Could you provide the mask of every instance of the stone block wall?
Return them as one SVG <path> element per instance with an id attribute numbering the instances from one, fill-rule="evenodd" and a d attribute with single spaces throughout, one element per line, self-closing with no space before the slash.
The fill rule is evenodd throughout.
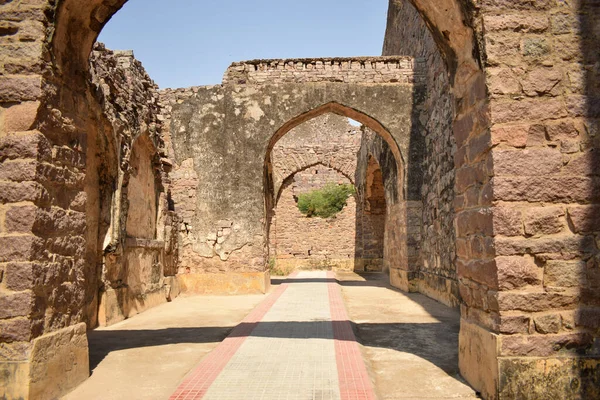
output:
<path id="1" fill-rule="evenodd" d="M 391 56 L 389 57 L 369 57 L 335 58 L 266 60 L 255 60 L 233 63 L 226 72 L 223 79 L 223 84 L 271 84 L 297 82 L 335 82 L 358 83 L 362 82 L 385 83 L 420 83 L 423 77 L 414 72 L 421 70 L 415 66 L 415 62 L 411 57 L 399 56 Z"/>
<path id="2" fill-rule="evenodd" d="M 423 85 L 415 87 L 415 101 L 417 105 L 413 112 L 413 118 L 422 124 L 415 139 L 423 142 L 423 148 L 414 147 L 421 151 L 418 157 L 423 173 L 422 180 L 408 180 L 420 194 L 419 198 L 422 202 L 422 215 L 410 217 L 422 219 L 422 229 L 409 246 L 410 251 L 420 253 L 412 255 L 415 281 L 414 285 L 419 291 L 448 305 L 457 307 L 459 303 L 458 285 L 455 261 L 454 198 L 454 158 L 456 147 L 452 125 L 454 110 L 454 101 L 451 94 L 450 83 L 444 60 L 429 29 L 416 9 L 409 1 L 391 1 L 388 13 L 388 25 L 383 50 L 384 55 L 404 54 L 415 57 L 415 66 L 420 69 L 415 73 L 424 76 Z M 396 40 L 401 37 L 410 39 Z"/>
<path id="3" fill-rule="evenodd" d="M 269 255 L 281 270 L 318 267 L 353 270 L 355 259 L 355 234 L 356 204 L 352 196 L 343 210 L 332 219 L 308 218 L 297 209 L 297 195 L 324 187 L 327 183 L 340 184 L 354 184 L 354 176 L 356 171 L 357 155 L 361 141 L 360 127 L 351 125 L 346 117 L 328 113 L 307 121 L 291 130 L 276 143 L 272 150 L 271 155 L 275 194 L 277 202 L 273 214 L 269 231 Z"/>
<path id="4" fill-rule="evenodd" d="M 335 170 L 322 165 L 318 165 L 299 172 L 294 175 L 284 183 L 276 208 L 269 233 L 270 245 L 270 255 L 276 263 L 276 267 L 284 271 L 289 269 L 302 268 L 320 268 L 350 270 L 354 270 L 355 254 L 355 233 L 356 205 L 354 197 L 350 197 L 342 211 L 334 217 L 325 219 L 318 217 L 308 218 L 297 209 L 297 195 L 319 189 L 329 183 L 338 184 L 352 184 L 349 179 Z"/>

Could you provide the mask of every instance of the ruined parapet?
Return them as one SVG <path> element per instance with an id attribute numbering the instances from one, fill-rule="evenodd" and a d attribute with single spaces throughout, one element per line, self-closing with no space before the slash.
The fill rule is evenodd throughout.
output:
<path id="1" fill-rule="evenodd" d="M 392 83 L 419 84 L 423 82 L 423 77 L 414 71 L 423 71 L 422 67 L 417 69 L 415 65 L 423 61 L 411 57 L 395 56 L 393 57 L 369 57 L 335 58 L 283 59 L 269 59 L 245 61 L 233 63 L 227 70 L 223 78 L 223 84 L 267 84 L 321 82 L 359 83 Z"/>

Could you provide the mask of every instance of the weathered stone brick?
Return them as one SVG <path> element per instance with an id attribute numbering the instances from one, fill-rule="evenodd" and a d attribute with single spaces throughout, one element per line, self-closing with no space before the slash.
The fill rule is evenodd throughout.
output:
<path id="1" fill-rule="evenodd" d="M 0 262 L 17 261 L 25 261 L 30 260 L 35 253 L 36 238 L 33 236 L 2 236 L 0 239 Z"/>
<path id="2" fill-rule="evenodd" d="M 515 335 L 503 336 L 501 340 L 501 355 L 506 356 L 548 357 L 559 353 L 563 354 L 568 353 L 576 354 L 591 346 L 593 340 L 592 336 L 586 333 L 564 333 L 566 334 L 526 335 Z"/>
<path id="3" fill-rule="evenodd" d="M 30 340 L 32 336 L 32 321 L 25 318 L 15 318 L 7 320 L 0 320 L 0 342 L 10 343 L 15 342 L 25 342 Z"/>
<path id="4" fill-rule="evenodd" d="M 41 133 L 37 132 L 24 133 L 26 134 L 11 135 L 0 137 L 0 161 L 4 161 L 8 159 L 15 159 L 34 158 L 40 161 L 49 161 L 52 155 L 50 143 L 48 141 Z"/>
<path id="5" fill-rule="evenodd" d="M 502 176 L 493 178 L 495 200 L 542 202 L 587 202 L 600 201 L 600 179 L 593 177 L 567 176 L 559 176 L 541 177 Z"/>
<path id="6" fill-rule="evenodd" d="M 525 315 L 501 315 L 500 320 L 500 324 L 499 329 L 500 333 L 509 334 L 525 334 L 529 332 L 530 321 L 530 317 Z"/>
<path id="7" fill-rule="evenodd" d="M 492 289 L 498 289 L 498 276 L 496 264 L 495 260 L 478 260 L 468 261 L 460 259 L 456 261 L 457 274 L 463 278 L 467 278 L 484 285 Z"/>
<path id="8" fill-rule="evenodd" d="M 592 233 L 600 230 L 600 205 L 590 205 L 586 206 L 572 206 L 568 208 L 568 215 L 570 223 L 575 233 L 584 234 Z"/>
<path id="9" fill-rule="evenodd" d="M 542 282 L 542 269 L 535 264 L 531 258 L 515 256 L 511 257 L 499 256 L 496 260 L 499 288 L 501 290 L 510 290 L 522 288 L 529 285 L 539 286 Z"/>
<path id="10" fill-rule="evenodd" d="M 556 68 L 537 68 L 527 75 L 525 79 L 521 81 L 524 93 L 528 96 L 542 96 L 546 95 L 553 96 L 559 96 L 562 92 L 561 83 L 563 79 L 563 75 L 562 71 Z"/>
<path id="11" fill-rule="evenodd" d="M 553 253 L 564 253 L 568 252 L 576 254 L 591 254 L 595 252 L 595 245 L 594 238 L 590 236 L 566 235 L 559 236 L 543 236 L 539 238 L 527 238 L 495 237 L 495 247 L 498 255 L 515 255 L 530 254 Z"/>
<path id="12" fill-rule="evenodd" d="M 5 226 L 8 232 L 18 232 L 22 233 L 33 232 L 33 228 L 36 218 L 36 214 L 39 208 L 35 206 L 13 206 L 7 210 L 5 220 Z"/>
<path id="13" fill-rule="evenodd" d="M 524 220 L 525 226 L 525 233 L 530 236 L 555 234 L 560 232 L 566 227 L 562 217 L 566 214 L 562 207 L 536 207 L 534 208 L 530 208 L 526 211 Z"/>
<path id="14" fill-rule="evenodd" d="M 7 263 L 5 269 L 5 273 L 6 289 L 14 291 L 22 291 L 32 289 L 34 282 L 34 267 L 33 263 L 27 262 L 21 263 Z"/>
<path id="15" fill-rule="evenodd" d="M 522 211 L 509 207 L 501 207 L 499 206 L 492 209 L 493 214 L 494 234 L 498 235 L 513 236 L 522 236 L 524 232 L 522 215 Z"/>
<path id="16" fill-rule="evenodd" d="M 36 180 L 37 172 L 37 160 L 32 160 L 20 161 L 16 160 L 12 161 L 6 161 L 0 164 L 0 180 L 8 180 L 16 182 L 32 181 Z"/>
<path id="17" fill-rule="evenodd" d="M 520 291 L 498 292 L 498 300 L 501 311 L 508 311 L 515 310 L 527 312 L 543 312 L 549 310 L 557 310 L 568 309 L 577 307 L 580 295 L 566 292 L 547 292 L 538 290 L 534 291 Z"/>
<path id="18" fill-rule="evenodd" d="M 4 132 L 7 133 L 29 131 L 33 127 L 40 104 L 39 102 L 24 102 L 24 103 L 13 105 L 5 109 L 3 113 Z"/>
<path id="19" fill-rule="evenodd" d="M 543 334 L 547 334 L 558 333 L 562 325 L 561 318 L 560 314 L 547 314 L 545 315 L 538 315 L 533 318 L 535 326 L 536 331 Z"/>
<path id="20" fill-rule="evenodd" d="M 36 182 L 23 182 L 19 183 L 13 182 L 0 182 L 0 203 L 9 203 L 26 202 L 28 201 L 38 205 L 47 205 L 51 200 L 48 192 L 43 186 Z"/>
<path id="21" fill-rule="evenodd" d="M 544 270 L 544 286 L 549 287 L 579 287 L 585 282 L 586 276 L 586 262 L 582 261 L 568 261 L 560 260 L 558 261 L 547 261 Z"/>
<path id="22" fill-rule="evenodd" d="M 17 317 L 24 317 L 29 315 L 32 311 L 34 303 L 34 297 L 32 292 L 26 291 L 27 292 L 7 293 L 0 293 L 0 303 L 3 307 L 0 307 L 0 320 Z"/>
<path id="23" fill-rule="evenodd" d="M 501 13 L 501 14 L 484 15 L 484 23 L 486 31 L 492 32 L 506 30 L 516 32 L 529 32 L 533 33 L 546 31 L 549 27 L 549 23 L 548 16 L 544 14 L 532 14 L 528 13 L 524 15 L 522 13 L 514 14 Z"/>
<path id="24" fill-rule="evenodd" d="M 41 97 L 42 92 L 41 88 L 42 84 L 41 76 L 27 76 L 14 75 L 10 76 L 0 76 L 0 102 L 10 102 L 31 101 L 36 100 Z M 42 46 L 37 46 L 40 51 Z"/>
<path id="25" fill-rule="evenodd" d="M 527 143 L 529 125 L 494 125 L 491 130 L 492 145 L 503 144 L 514 147 L 525 147 Z"/>
<path id="26" fill-rule="evenodd" d="M 570 160 L 568 164 L 563 168 L 563 172 L 565 175 L 582 176 L 596 176 L 600 175 L 600 151 L 592 149 L 577 156 Z"/>
<path id="27" fill-rule="evenodd" d="M 555 149 L 535 149 L 513 150 L 503 150 L 495 148 L 492 152 L 494 163 L 494 168 L 497 175 L 542 175 L 555 174 L 559 172 L 563 164 L 561 152 Z"/>
<path id="28" fill-rule="evenodd" d="M 457 230 L 461 236 L 472 234 L 493 235 L 493 224 L 492 211 L 488 208 L 477 208 L 479 209 L 466 210 L 457 214 L 456 218 Z"/>
<path id="29" fill-rule="evenodd" d="M 532 99 L 519 101 L 511 100 L 495 100 L 491 102 L 492 116 L 492 121 L 494 124 L 499 123 L 507 123 L 520 121 L 537 120 L 552 120 L 567 117 L 567 112 L 563 99 Z"/>

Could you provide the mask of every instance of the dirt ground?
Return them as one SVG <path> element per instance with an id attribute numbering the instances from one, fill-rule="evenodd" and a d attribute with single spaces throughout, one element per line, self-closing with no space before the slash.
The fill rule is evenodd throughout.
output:
<path id="1" fill-rule="evenodd" d="M 475 391 L 466 384 L 459 374 L 458 365 L 458 354 L 459 312 L 419 294 L 407 294 L 391 287 L 385 275 L 375 273 L 358 275 L 354 273 L 337 272 L 337 277 L 340 282 L 347 309 L 354 326 L 355 333 L 360 343 L 379 399 L 434 399 L 477 398 Z"/>

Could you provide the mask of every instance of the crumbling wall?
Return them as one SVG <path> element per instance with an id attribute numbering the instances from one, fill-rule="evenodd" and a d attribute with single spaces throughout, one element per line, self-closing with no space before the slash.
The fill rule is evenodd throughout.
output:
<path id="1" fill-rule="evenodd" d="M 178 228 L 178 219 L 175 213 L 169 210 L 168 198 L 169 182 L 167 174 L 170 168 L 170 162 L 159 154 L 159 149 L 165 147 L 162 131 L 162 125 L 158 118 L 160 109 L 156 87 L 132 52 L 112 52 L 97 43 L 90 58 L 92 85 L 106 121 L 107 144 L 114 146 L 117 163 L 109 165 L 113 160 L 109 157 L 99 157 L 100 170 L 112 172 L 100 181 L 99 190 L 101 194 L 99 231 L 102 249 L 101 260 L 102 269 L 98 272 L 100 281 L 96 289 L 100 291 L 98 321 L 102 325 L 112 324 L 162 302 L 177 294 L 177 290 L 171 291 L 174 280 L 166 275 L 174 275 L 177 249 L 176 237 L 172 231 Z"/>
<path id="2" fill-rule="evenodd" d="M 278 139 L 284 138 L 291 129 L 322 114 L 334 112 L 372 124 L 398 143 L 397 152 L 407 150 L 411 124 L 410 113 L 412 86 L 400 83 L 376 84 L 350 84 L 318 81 L 306 83 L 301 72 L 297 80 L 303 82 L 272 85 L 232 84 L 162 91 L 163 118 L 169 127 L 174 165 L 171 175 L 173 181 L 172 196 L 175 210 L 182 213 L 183 223 L 180 229 L 180 273 L 187 289 L 204 293 L 207 287 L 224 292 L 232 290 L 231 282 L 239 277 L 234 292 L 265 289 L 255 285 L 264 275 L 268 262 L 268 232 L 269 216 L 265 214 L 265 198 L 272 189 L 266 185 L 267 156 Z M 388 133 L 375 121 L 379 121 L 388 129 Z M 252 281 L 248 286 L 238 283 Z M 309 72 L 307 79 L 314 79 Z"/>
<path id="3" fill-rule="evenodd" d="M 355 222 L 355 201 L 352 197 L 341 212 L 331 219 L 307 218 L 297 209 L 297 195 L 324 187 L 327 183 L 340 184 L 353 184 L 361 138 L 360 127 L 350 125 L 347 117 L 328 113 L 307 121 L 291 130 L 275 144 L 271 152 L 272 172 L 276 202 L 269 229 L 269 255 L 280 270 L 291 270 L 297 268 L 322 267 L 352 270 L 354 263 Z"/>
<path id="4" fill-rule="evenodd" d="M 270 245 L 270 256 L 274 261 L 277 268 L 283 271 L 292 270 L 298 268 L 320 268 L 353 270 L 354 266 L 355 219 L 356 205 L 353 195 L 349 198 L 346 205 L 341 212 L 330 218 L 313 217 L 309 218 L 300 212 L 297 206 L 298 195 L 319 189 L 329 183 L 338 184 L 348 184 L 352 183 L 347 177 L 335 170 L 322 165 L 316 165 L 295 174 L 285 181 L 273 216 L 269 233 Z"/>
<path id="5" fill-rule="evenodd" d="M 255 60 L 233 63 L 224 74 L 223 84 L 268 84 L 314 82 L 334 82 L 357 83 L 365 82 L 380 83 L 414 83 L 419 81 L 423 78 L 415 73 L 414 61 L 411 57 L 402 56 L 382 57 L 325 58 L 311 59 Z"/>
<path id="6" fill-rule="evenodd" d="M 422 147 L 413 146 L 414 150 L 419 152 L 417 160 L 423 174 L 421 181 L 409 178 L 409 184 L 416 185 L 415 190 L 421 196 L 410 200 L 422 202 L 421 231 L 414 234 L 409 250 L 420 254 L 412 254 L 413 283 L 414 288 L 450 306 L 458 306 L 459 300 L 457 275 L 454 221 L 454 191 L 455 173 L 454 158 L 456 151 L 456 145 L 452 127 L 454 107 L 449 78 L 444 61 L 429 29 L 418 12 L 408 0 L 390 1 L 387 30 L 383 50 L 384 55 L 409 55 L 415 57 L 416 74 L 423 77 L 423 85 L 415 86 L 415 107 L 413 111 L 413 118 L 419 128 L 415 140 L 423 143 Z M 412 211 L 410 218 L 417 218 Z M 415 203 L 412 210 L 418 209 Z"/>

